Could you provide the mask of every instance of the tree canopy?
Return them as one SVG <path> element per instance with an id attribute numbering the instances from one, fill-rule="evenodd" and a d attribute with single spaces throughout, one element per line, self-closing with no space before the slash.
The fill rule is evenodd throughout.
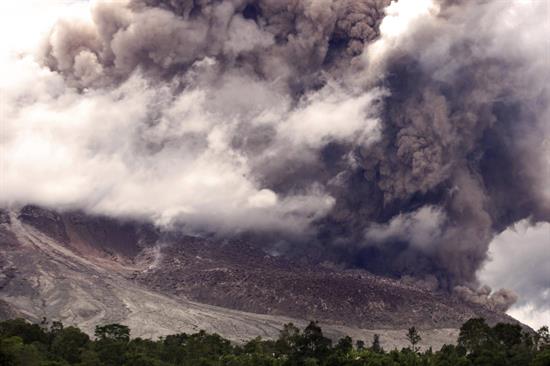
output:
<path id="1" fill-rule="evenodd" d="M 412 326 L 405 335 L 411 343 L 411 347 L 386 351 L 382 348 L 379 334 L 374 336 L 371 347 L 366 347 L 363 340 L 354 341 L 349 337 L 344 337 L 335 342 L 325 336 L 317 322 L 312 322 L 302 330 L 291 324 L 285 324 L 277 340 L 263 340 L 259 336 L 243 344 L 235 344 L 217 334 L 209 334 L 202 330 L 193 334 L 180 333 L 153 340 L 130 337 L 130 328 L 121 324 L 97 325 L 94 340 L 75 326 L 64 327 L 60 322 L 33 324 L 21 319 L 0 321 L 0 365 L 9 366 L 218 366 L 421 366 L 550 366 L 550 337 L 547 326 L 534 333 L 524 331 L 520 326 L 511 324 L 498 324 L 492 327 L 482 319 L 470 319 L 462 326 L 456 345 L 446 345 L 436 352 L 429 349 L 420 351 L 421 331 Z"/>

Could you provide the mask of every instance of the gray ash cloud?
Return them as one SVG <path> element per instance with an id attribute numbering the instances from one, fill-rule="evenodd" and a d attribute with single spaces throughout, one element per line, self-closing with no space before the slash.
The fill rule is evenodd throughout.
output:
<path id="1" fill-rule="evenodd" d="M 32 71 L 41 75 L 34 92 L 25 83 L 8 91 L 8 135 L 2 142 L 4 153 L 11 157 L 2 201 L 84 210 L 116 216 L 146 217 L 161 225 L 224 235 L 245 235 L 292 250 L 322 250 L 335 260 L 383 274 L 414 277 L 428 281 L 436 277 L 443 288 L 476 284 L 476 272 L 486 259 L 488 247 L 494 236 L 519 220 L 550 221 L 549 108 L 548 25 L 541 21 L 549 12 L 544 2 L 529 4 L 496 1 L 432 3 L 420 2 L 416 8 L 406 1 L 365 0 L 361 1 L 297 0 L 218 1 L 134 0 L 127 2 L 96 1 L 90 22 L 61 20 L 51 32 Z M 17 146 L 39 140 L 54 158 L 43 161 L 39 157 L 15 171 Z M 20 129 L 34 112 L 42 113 L 44 121 L 29 134 Z M 514 296 L 498 292 L 492 302 L 510 302 Z"/>

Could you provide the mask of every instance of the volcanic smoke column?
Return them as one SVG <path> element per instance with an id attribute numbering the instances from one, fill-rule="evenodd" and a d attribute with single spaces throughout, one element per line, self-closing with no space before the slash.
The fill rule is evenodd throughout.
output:
<path id="1" fill-rule="evenodd" d="M 119 217 L 145 218 L 156 223 L 197 233 L 214 233 L 221 236 L 248 235 L 264 245 L 275 243 L 289 251 L 319 250 L 330 258 L 384 274 L 413 277 L 450 289 L 458 285 L 476 286 L 475 274 L 485 260 L 491 238 L 517 221 L 546 222 L 550 221 L 549 112 L 548 21 L 549 11 L 546 2 L 488 1 L 478 5 L 468 1 L 286 1 L 276 0 L 238 1 L 94 1 L 89 20 L 61 19 L 53 28 L 35 57 L 16 55 L 5 68 L 14 75 L 27 75 L 10 79 L 1 86 L 6 105 L 0 157 L 5 177 L 0 197 L 4 205 L 29 203 L 62 209 L 77 209 Z"/>

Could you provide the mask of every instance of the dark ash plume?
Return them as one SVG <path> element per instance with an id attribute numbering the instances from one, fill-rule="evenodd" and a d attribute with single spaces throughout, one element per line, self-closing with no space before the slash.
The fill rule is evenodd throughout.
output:
<path id="1" fill-rule="evenodd" d="M 131 0 L 128 4 L 124 2 L 99 2 L 93 10 L 94 28 L 66 22 L 59 23 L 52 34 L 45 56 L 48 65 L 54 70 L 62 72 L 72 82 L 83 87 L 90 85 L 106 85 L 119 82 L 138 68 L 148 73 L 171 78 L 185 73 L 194 63 L 207 57 L 215 58 L 221 64 L 222 72 L 234 69 L 272 81 L 280 81 L 299 92 L 323 82 L 319 74 L 322 70 L 348 66 L 350 58 L 359 54 L 366 43 L 376 38 L 385 7 L 390 0 L 334 1 L 248 1 L 242 0 L 204 1 Z"/>

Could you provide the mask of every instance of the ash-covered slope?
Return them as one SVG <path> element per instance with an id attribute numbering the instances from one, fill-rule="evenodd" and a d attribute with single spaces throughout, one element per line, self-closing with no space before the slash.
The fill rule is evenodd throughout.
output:
<path id="1" fill-rule="evenodd" d="M 161 248 L 155 265 L 147 271 L 136 273 L 136 280 L 155 290 L 185 296 L 201 302 L 251 312 L 290 316 L 305 319 L 320 319 L 370 329 L 392 329 L 414 326 L 424 328 L 457 328 L 471 317 L 482 316 L 492 323 L 509 320 L 506 316 L 494 309 L 465 301 L 455 294 L 439 292 L 407 282 L 373 275 L 363 270 L 344 270 L 310 265 L 272 257 L 242 242 L 220 244 L 207 240 L 189 237 L 180 239 L 177 244 Z"/>
<path id="2" fill-rule="evenodd" d="M 120 322 L 130 325 L 139 336 L 153 336 L 200 329 L 217 332 L 236 341 L 257 336 L 274 337 L 285 322 L 301 324 L 313 319 L 319 320 L 330 335 L 336 337 L 346 334 L 369 341 L 373 333 L 380 333 L 387 347 L 405 345 L 404 329 L 412 325 L 422 328 L 426 344 L 436 346 L 453 341 L 458 326 L 470 317 L 483 316 L 491 322 L 515 320 L 495 310 L 467 302 L 454 295 L 440 293 L 402 282 L 372 275 L 364 271 L 339 270 L 271 256 L 242 242 L 223 242 L 160 232 L 149 226 L 74 213 L 60 214 L 35 207 L 26 207 L 19 211 L 3 212 L 1 228 L 0 299 L 14 315 L 15 311 L 33 320 L 45 316 L 81 326 L 90 332 L 97 323 Z"/>

